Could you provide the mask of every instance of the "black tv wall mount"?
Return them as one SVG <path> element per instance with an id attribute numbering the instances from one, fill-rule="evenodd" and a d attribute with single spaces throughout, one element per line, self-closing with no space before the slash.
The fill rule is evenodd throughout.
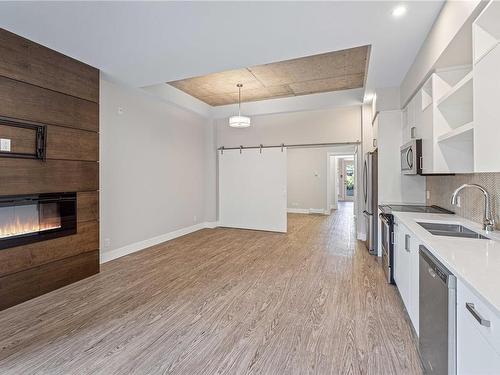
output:
<path id="1" fill-rule="evenodd" d="M 16 158 L 35 159 L 41 160 L 45 161 L 46 155 L 46 142 L 47 126 L 43 124 L 28 121 L 13 119 L 5 117 L 0 117 L 0 126 L 7 126 L 26 129 L 32 129 L 35 133 L 34 152 L 32 153 L 19 152 L 3 151 L 0 150 L 0 157 Z"/>

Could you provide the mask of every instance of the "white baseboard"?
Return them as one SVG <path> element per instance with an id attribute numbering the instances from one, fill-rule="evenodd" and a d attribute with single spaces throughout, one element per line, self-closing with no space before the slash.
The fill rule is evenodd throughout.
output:
<path id="1" fill-rule="evenodd" d="M 287 211 L 289 213 L 296 213 L 305 214 L 309 214 L 309 210 L 308 209 L 292 208 L 288 208 Z"/>
<path id="2" fill-rule="evenodd" d="M 323 208 L 319 209 L 310 208 L 309 211 L 310 214 L 328 214 L 328 211 L 324 209 Z"/>
<path id="3" fill-rule="evenodd" d="M 309 214 L 323 214 L 328 215 L 331 213 L 327 210 L 321 209 L 316 209 L 312 208 L 308 209 L 296 208 L 287 208 L 287 212 L 290 213 Z"/>
<path id="4" fill-rule="evenodd" d="M 217 221 L 213 221 L 215 222 L 204 222 L 203 225 L 204 223 L 204 228 L 207 228 L 212 229 L 217 227 L 221 224 Z"/>
<path id="5" fill-rule="evenodd" d="M 188 227 L 182 228 L 178 230 L 161 235 L 152 238 L 127 245 L 120 248 L 100 253 L 100 264 L 104 263 L 121 257 L 144 249 L 191 233 L 207 228 L 214 228 L 218 226 L 218 222 L 204 222 Z"/>

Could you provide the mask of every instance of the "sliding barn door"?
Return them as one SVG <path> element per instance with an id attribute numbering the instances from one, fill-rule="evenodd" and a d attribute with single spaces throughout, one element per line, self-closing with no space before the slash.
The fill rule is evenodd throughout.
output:
<path id="1" fill-rule="evenodd" d="M 287 155 L 286 148 L 269 148 L 261 150 L 255 149 L 234 150 L 224 150 L 223 154 L 219 153 L 219 204 L 220 226 L 282 232 L 287 232 L 287 197 L 286 193 L 287 181 Z"/>

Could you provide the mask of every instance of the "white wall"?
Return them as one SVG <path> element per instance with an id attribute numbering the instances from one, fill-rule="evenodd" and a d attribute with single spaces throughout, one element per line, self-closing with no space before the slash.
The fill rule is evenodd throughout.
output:
<path id="1" fill-rule="evenodd" d="M 354 146 L 339 146 L 335 147 L 301 148 L 288 148 L 287 179 L 288 208 L 292 210 L 310 210 L 313 212 L 329 213 L 327 201 L 327 179 L 330 172 L 327 161 L 330 153 L 341 154 L 352 154 L 354 151 Z M 334 180 L 331 184 L 334 185 Z"/>
<path id="2" fill-rule="evenodd" d="M 360 106 L 352 106 L 323 110 L 286 113 L 252 116 L 252 126 L 244 129 L 229 128 L 227 118 L 216 120 L 217 128 L 217 146 L 236 147 L 240 145 L 252 146 L 262 144 L 266 145 L 285 144 L 322 143 L 337 142 L 356 142 L 361 140 L 361 115 Z"/>
<path id="3" fill-rule="evenodd" d="M 380 111 L 397 110 L 401 109 L 400 96 L 400 87 L 393 87 L 391 88 L 377 88 L 376 93 L 376 111 Z"/>
<path id="4" fill-rule="evenodd" d="M 121 255 L 119 250 L 136 248 L 143 244 L 151 245 L 150 239 L 158 238 L 166 240 L 166 234 L 208 221 L 215 221 L 215 147 L 212 121 L 197 114 L 160 100 L 142 90 L 127 88 L 101 79 L 100 106 L 100 194 L 101 258 L 105 260 Z M 119 107 L 124 112 L 119 114 Z"/>

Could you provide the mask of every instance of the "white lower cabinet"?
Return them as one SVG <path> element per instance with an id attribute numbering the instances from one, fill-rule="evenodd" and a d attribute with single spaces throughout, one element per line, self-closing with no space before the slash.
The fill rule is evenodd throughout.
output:
<path id="1" fill-rule="evenodd" d="M 468 287 L 459 280 L 457 282 L 457 373 L 460 375 L 500 375 L 500 317 L 489 309 Z"/>
<path id="2" fill-rule="evenodd" d="M 418 273 L 419 262 L 418 249 L 418 242 L 415 236 L 401 223 L 397 223 L 394 228 L 395 234 L 394 254 L 395 270 L 394 278 L 398 289 L 406 309 L 417 334 L 418 334 L 419 308 Z"/>
<path id="3" fill-rule="evenodd" d="M 457 317 L 456 326 L 457 348 L 457 375 L 500 375 L 500 315 L 487 304 L 470 288 L 457 278 Z M 394 228 L 394 278 L 404 304 L 417 335 L 419 334 L 419 250 L 420 240 L 397 219 Z"/>

